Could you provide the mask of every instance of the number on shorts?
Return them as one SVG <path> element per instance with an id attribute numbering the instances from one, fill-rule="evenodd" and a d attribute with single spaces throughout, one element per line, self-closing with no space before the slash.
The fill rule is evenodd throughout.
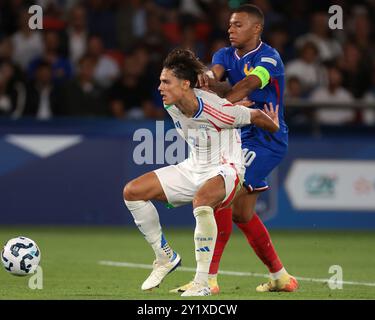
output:
<path id="1" fill-rule="evenodd" d="M 254 161 L 256 157 L 256 153 L 253 151 L 251 151 L 246 148 L 245 148 L 242 150 L 244 159 L 244 163 L 246 167 L 249 167 L 253 161 Z"/>

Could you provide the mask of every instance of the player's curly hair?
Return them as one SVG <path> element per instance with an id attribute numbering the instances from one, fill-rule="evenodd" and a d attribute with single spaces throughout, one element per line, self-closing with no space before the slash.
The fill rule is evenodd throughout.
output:
<path id="1" fill-rule="evenodd" d="M 198 79 L 198 75 L 204 72 L 205 66 L 195 55 L 191 50 L 186 49 L 182 49 L 176 48 L 170 52 L 164 61 L 163 68 L 165 68 L 173 71 L 174 74 L 178 79 L 190 81 L 190 87 L 193 88 L 195 87 Z"/>

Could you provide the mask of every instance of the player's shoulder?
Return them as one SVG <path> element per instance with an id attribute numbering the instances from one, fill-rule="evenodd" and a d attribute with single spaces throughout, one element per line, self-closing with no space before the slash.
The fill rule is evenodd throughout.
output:
<path id="1" fill-rule="evenodd" d="M 201 99 L 202 99 L 204 105 L 208 105 L 212 107 L 220 107 L 226 104 L 227 104 L 231 103 L 227 100 L 218 96 L 216 93 L 203 90 L 195 88 L 194 91 L 197 97 Z"/>
<path id="2" fill-rule="evenodd" d="M 280 55 L 278 51 L 277 50 L 266 43 L 263 42 L 261 47 L 258 51 L 256 55 L 255 59 L 259 61 L 259 62 L 263 62 L 271 64 L 275 67 L 283 67 L 283 63 Z"/>
<path id="3" fill-rule="evenodd" d="M 234 52 L 235 49 L 233 47 L 229 46 L 230 47 L 225 47 L 221 48 L 214 53 L 214 57 L 229 57 L 233 56 Z"/>
<path id="4" fill-rule="evenodd" d="M 179 112 L 178 108 L 174 105 L 173 104 L 171 105 L 165 105 L 164 103 L 164 108 L 168 113 L 171 117 L 175 117 L 178 116 Z"/>

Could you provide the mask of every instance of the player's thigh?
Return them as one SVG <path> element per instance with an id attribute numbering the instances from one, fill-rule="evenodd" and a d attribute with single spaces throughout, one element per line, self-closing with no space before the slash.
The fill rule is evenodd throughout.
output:
<path id="1" fill-rule="evenodd" d="M 257 199 L 260 193 L 256 191 L 249 193 L 247 189 L 243 187 L 237 196 L 234 200 L 232 206 L 232 213 L 233 221 L 237 223 L 245 223 L 249 221 L 252 217 L 254 213 Z"/>
<path id="2" fill-rule="evenodd" d="M 248 150 L 249 154 L 248 160 L 245 164 L 246 168 L 245 173 L 245 185 L 249 190 L 250 192 L 257 191 L 264 191 L 268 189 L 267 176 L 271 173 L 273 169 L 279 165 L 283 158 L 286 152 L 279 153 L 264 147 L 244 143 L 242 147 Z"/>
<path id="3" fill-rule="evenodd" d="M 234 167 L 228 164 L 225 164 L 212 169 L 210 172 L 203 174 L 204 183 L 200 183 L 200 187 L 194 199 L 193 206 L 195 207 L 205 205 L 215 208 L 229 206 L 235 197 L 236 193 L 240 190 L 243 176 L 243 172 L 239 175 Z"/>
<path id="4" fill-rule="evenodd" d="M 191 203 L 198 189 L 198 186 L 194 179 L 191 171 L 184 161 L 182 163 L 165 167 L 155 170 L 155 174 L 156 174 L 159 180 L 165 195 L 167 201 L 171 206 L 176 207 Z"/>
<path id="5" fill-rule="evenodd" d="M 127 183 L 124 189 L 123 195 L 125 200 L 131 201 L 144 200 L 144 201 L 153 200 L 167 201 L 167 199 L 161 184 L 155 172 L 149 172 Z"/>
<path id="6" fill-rule="evenodd" d="M 194 197 L 193 202 L 193 207 L 195 208 L 201 206 L 209 206 L 214 208 L 221 204 L 224 199 L 226 195 L 225 183 L 224 179 L 221 175 L 217 175 L 209 179 L 200 187 Z"/>

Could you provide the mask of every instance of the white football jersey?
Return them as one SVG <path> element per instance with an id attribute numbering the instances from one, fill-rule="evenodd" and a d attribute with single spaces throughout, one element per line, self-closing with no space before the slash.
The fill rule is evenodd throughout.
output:
<path id="1" fill-rule="evenodd" d="M 244 170 L 240 136 L 236 128 L 250 124 L 251 116 L 250 109 L 239 105 L 232 105 L 228 100 L 223 99 L 212 93 L 198 89 L 194 89 L 199 105 L 199 109 L 193 117 L 189 118 L 184 115 L 175 105 L 166 105 L 165 108 L 168 112 L 173 120 L 177 131 L 184 139 L 188 143 L 190 151 L 187 161 L 190 165 L 192 171 L 200 172 L 225 163 L 233 164 L 239 173 Z"/>

